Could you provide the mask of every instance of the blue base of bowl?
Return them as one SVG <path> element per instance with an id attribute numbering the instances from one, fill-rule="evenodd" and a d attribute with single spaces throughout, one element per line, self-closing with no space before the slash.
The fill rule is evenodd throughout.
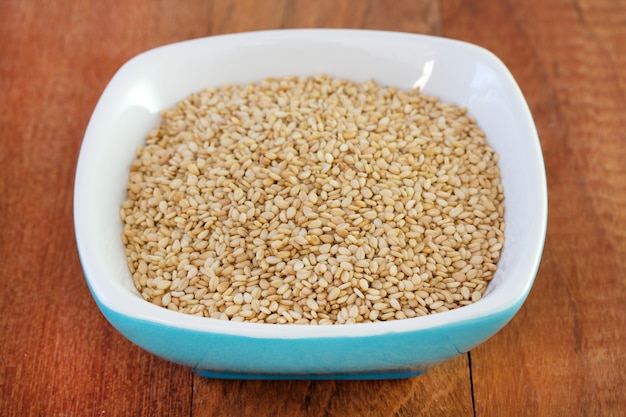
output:
<path id="1" fill-rule="evenodd" d="M 263 380 L 373 380 L 396 379 L 404 379 L 418 376 L 426 372 L 426 370 L 405 370 L 378 372 L 369 372 L 314 374 L 261 374 L 247 373 L 227 372 L 197 369 L 192 369 L 195 373 L 203 377 L 217 379 Z"/>

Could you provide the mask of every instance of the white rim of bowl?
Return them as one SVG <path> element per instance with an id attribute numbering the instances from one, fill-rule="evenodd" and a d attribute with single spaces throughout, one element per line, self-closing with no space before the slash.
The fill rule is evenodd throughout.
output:
<path id="1" fill-rule="evenodd" d="M 127 65 L 139 57 L 172 48 L 186 47 L 205 42 L 229 42 L 234 45 L 248 42 L 279 41 L 284 39 L 310 41 L 333 41 L 341 37 L 384 39 L 390 41 L 395 39 L 414 42 L 427 42 L 437 45 L 447 45 L 456 48 L 473 48 L 493 65 L 497 66 L 517 95 L 517 99 L 522 105 L 523 116 L 531 130 L 529 139 L 534 156 L 534 161 L 542 172 L 537 181 L 537 216 L 541 221 L 533 240 L 538 243 L 520 276 L 525 282 L 523 291 L 504 300 L 490 302 L 487 296 L 479 302 L 448 312 L 413 318 L 383 322 L 336 325 L 316 325 L 274 324 L 235 322 L 192 316 L 167 310 L 145 301 L 116 282 L 112 285 L 93 258 L 85 255 L 90 252 L 90 238 L 83 227 L 89 220 L 85 213 L 88 202 L 83 198 L 84 192 L 90 186 L 82 176 L 89 163 L 85 158 L 98 144 L 88 141 L 98 105 L 87 128 L 77 164 L 74 195 L 74 211 L 76 240 L 86 280 L 94 297 L 105 308 L 132 319 L 143 320 L 168 326 L 204 332 L 263 338 L 300 338 L 373 336 L 389 333 L 406 332 L 458 324 L 490 316 L 514 307 L 519 308 L 530 291 L 541 259 L 547 225 L 547 189 L 543 159 L 539 140 L 530 111 L 520 89 L 510 72 L 498 58 L 489 51 L 479 46 L 461 41 L 426 35 L 370 30 L 346 29 L 287 29 L 220 35 L 180 42 L 155 48 L 138 55 L 128 61 Z"/>

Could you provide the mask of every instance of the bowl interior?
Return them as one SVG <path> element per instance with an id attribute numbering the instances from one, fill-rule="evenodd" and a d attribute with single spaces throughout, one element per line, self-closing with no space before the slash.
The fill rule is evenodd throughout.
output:
<path id="1" fill-rule="evenodd" d="M 75 228 L 81 260 L 90 289 L 98 302 L 115 311 L 139 318 L 195 329 L 229 333 L 246 332 L 264 337 L 310 337 L 353 334 L 366 334 L 424 328 L 462 320 L 469 321 L 508 309 L 514 314 L 530 290 L 540 258 L 546 229 L 547 205 L 545 174 L 539 141 L 530 112 L 519 88 L 508 70 L 493 54 L 477 46 L 441 38 L 399 33 L 345 30 L 289 30 L 219 36 L 180 43 L 151 50 L 132 59 L 121 68 L 106 88 L 94 112 L 86 132 L 77 167 L 75 190 Z M 506 208 L 506 240 L 497 272 L 481 302 L 450 312 L 414 319 L 349 326 L 318 326 L 268 325 L 223 322 L 175 313 L 143 301 L 133 287 L 120 237 L 122 226 L 118 216 L 120 203 L 125 199 L 129 167 L 146 134 L 158 124 L 160 110 L 170 107 L 193 92 L 215 85 L 258 81 L 269 76 L 316 75 L 322 73 L 355 81 L 372 80 L 406 90 L 418 85 L 426 93 L 468 108 L 486 134 L 491 146 L 499 153 Z"/>

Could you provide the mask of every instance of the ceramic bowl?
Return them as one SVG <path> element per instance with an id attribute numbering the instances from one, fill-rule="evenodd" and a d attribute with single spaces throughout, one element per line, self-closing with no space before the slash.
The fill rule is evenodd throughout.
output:
<path id="1" fill-rule="evenodd" d="M 547 189 L 540 143 L 529 108 L 513 76 L 496 56 L 481 47 L 459 41 L 414 34 L 356 30 L 283 30 L 215 36 L 160 47 L 136 56 L 121 67 L 105 89 L 91 117 L 80 152 L 75 179 L 74 210 L 76 239 L 85 277 L 96 304 L 111 324 L 129 340 L 158 356 L 189 367 L 204 376 L 232 378 L 315 378 L 356 379 L 409 377 L 466 352 L 490 338 L 511 320 L 528 296 L 541 258 L 547 222 Z M 308 76 L 323 74 L 358 82 L 370 79 L 405 90 L 418 86 L 426 93 L 468 108 L 486 134 L 492 147 L 499 153 L 506 208 L 506 240 L 497 272 L 481 301 L 449 312 L 422 317 L 384 322 L 328 326 L 239 323 L 191 316 L 161 308 L 143 300 L 133 286 L 123 249 L 118 208 L 125 199 L 129 168 L 147 133 L 159 124 L 159 113 L 192 93 L 219 84 L 259 81 L 265 78 L 291 75 Z"/>

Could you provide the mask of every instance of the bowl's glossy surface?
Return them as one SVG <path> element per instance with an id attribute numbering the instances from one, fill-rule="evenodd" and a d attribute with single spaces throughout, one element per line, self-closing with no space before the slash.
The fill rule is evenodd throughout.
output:
<path id="1" fill-rule="evenodd" d="M 544 166 L 537 133 L 527 105 L 516 82 L 501 61 L 481 47 L 447 39 L 400 33 L 346 30 L 285 30 L 210 37 L 161 47 L 139 55 L 124 65 L 109 83 L 95 109 L 85 135 L 76 172 L 74 211 L 77 243 L 85 276 L 93 296 L 104 315 L 125 337 L 154 354 L 189 367 L 206 376 L 248 378 L 378 378 L 410 376 L 467 351 L 491 337 L 516 314 L 530 291 L 542 252 L 547 220 L 547 195 Z M 373 79 L 379 83 L 409 89 L 418 85 L 426 93 L 467 107 L 486 134 L 491 145 L 499 153 L 506 208 L 506 240 L 498 270 L 483 299 L 474 304 L 453 311 L 425 317 L 370 324 L 321 326 L 236 323 L 179 314 L 143 301 L 133 286 L 120 237 L 122 226 L 118 213 L 121 202 L 125 199 L 129 167 L 146 134 L 159 123 L 159 111 L 208 86 L 255 81 L 271 76 L 322 74 L 358 81 Z"/>

